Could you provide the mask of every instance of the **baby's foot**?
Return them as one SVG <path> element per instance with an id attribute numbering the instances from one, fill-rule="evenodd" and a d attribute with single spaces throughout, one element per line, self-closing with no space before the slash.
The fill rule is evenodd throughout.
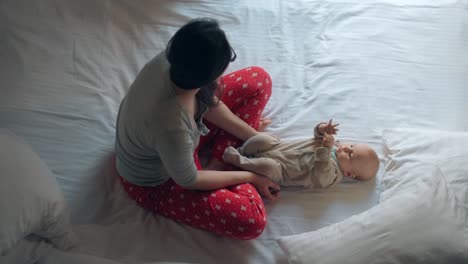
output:
<path id="1" fill-rule="evenodd" d="M 228 146 L 230 147 L 226 148 L 222 157 L 225 162 L 231 164 L 238 166 L 240 162 L 240 156 L 241 156 L 238 150 L 235 148 L 231 146 Z"/>

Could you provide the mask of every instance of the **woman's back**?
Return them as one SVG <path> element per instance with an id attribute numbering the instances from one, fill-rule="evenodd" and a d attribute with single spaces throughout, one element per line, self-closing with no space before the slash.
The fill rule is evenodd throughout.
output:
<path id="1" fill-rule="evenodd" d="M 118 172 L 129 181 L 144 186 L 155 186 L 170 178 L 169 173 L 162 163 L 161 158 L 162 152 L 169 161 L 176 161 L 181 165 L 185 163 L 187 168 L 180 175 L 193 175 L 196 169 L 190 156 L 184 159 L 178 152 L 182 151 L 176 145 L 180 146 L 189 153 L 193 153 L 194 147 L 198 141 L 198 136 L 193 130 L 187 115 L 179 106 L 169 79 L 169 65 L 165 57 L 166 53 L 162 52 L 144 66 L 131 86 L 128 93 L 121 104 L 117 120 L 116 155 L 116 164 Z M 172 147 L 167 144 L 174 143 Z"/>

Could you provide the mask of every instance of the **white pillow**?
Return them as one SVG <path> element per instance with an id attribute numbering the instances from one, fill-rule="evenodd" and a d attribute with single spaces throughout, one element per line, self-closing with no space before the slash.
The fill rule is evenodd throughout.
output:
<path id="1" fill-rule="evenodd" d="M 315 231 L 292 236 L 280 237 L 278 241 L 292 263 L 468 263 L 467 205 L 466 194 L 468 187 L 468 169 L 465 143 L 468 138 L 467 133 L 452 133 L 436 131 L 426 131 L 394 129 L 384 131 L 383 135 L 388 156 L 382 183 L 381 203 L 368 211 L 343 221 Z"/>
<path id="2" fill-rule="evenodd" d="M 426 129 L 422 130 L 418 129 L 385 129 L 382 133 L 384 144 L 384 148 L 387 152 L 387 158 L 391 160 L 404 159 L 409 159 L 423 161 L 438 164 L 441 160 L 445 160 L 449 158 L 468 155 L 468 148 L 466 147 L 468 142 L 468 132 L 452 132 Z"/>
<path id="3" fill-rule="evenodd" d="M 441 171 L 435 166 L 428 164 L 413 162 L 406 162 L 398 167 L 405 172 L 405 182 L 413 186 L 412 191 L 396 194 L 368 211 L 327 227 L 312 232 L 278 238 L 278 242 L 288 256 L 292 263 L 315 263 L 320 264 L 347 263 L 462 263 L 453 261 L 468 261 L 468 236 L 466 232 L 466 223 L 462 210 L 448 188 Z"/>
<path id="4" fill-rule="evenodd" d="M 383 131 L 384 149 L 386 153 L 387 162 L 385 170 L 388 172 L 398 170 L 398 164 L 402 164 L 406 161 L 417 161 L 426 162 L 437 165 L 445 175 L 447 184 L 463 207 L 468 210 L 468 132 L 454 132 L 431 130 L 401 129 L 387 129 Z M 398 174 L 394 174 L 386 173 L 383 178 L 382 183 L 383 192 L 380 198 L 381 202 L 388 197 L 393 195 L 393 186 L 401 180 Z"/>
<path id="5" fill-rule="evenodd" d="M 69 226 L 68 213 L 66 202 L 55 178 L 44 163 L 29 146 L 11 133 L 1 130 L 0 135 L 0 229 L 0 255 L 6 255 L 17 243 L 30 234 L 34 234 L 47 240 L 60 249 L 67 249 L 73 246 L 76 240 Z"/>

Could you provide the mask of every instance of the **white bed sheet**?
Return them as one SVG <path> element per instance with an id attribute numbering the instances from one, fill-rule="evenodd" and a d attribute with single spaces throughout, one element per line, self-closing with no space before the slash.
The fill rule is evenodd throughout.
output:
<path id="1" fill-rule="evenodd" d="M 378 201 L 378 182 L 362 183 L 346 182 L 328 191 L 283 190 L 279 202 L 267 204 L 269 222 L 266 230 L 259 239 L 252 241 L 229 241 L 145 213 L 127 199 L 113 177 L 110 159 L 113 148 L 116 114 L 121 99 L 141 67 L 163 48 L 176 29 L 192 18 L 206 16 L 217 18 L 227 33 L 239 57 L 227 71 L 251 65 L 263 66 L 273 78 L 273 94 L 264 114 L 274 120 L 269 131 L 287 140 L 309 137 L 316 122 L 332 118 L 341 123 L 339 139 L 366 141 L 380 150 L 381 130 L 390 127 L 440 128 L 453 131 L 468 131 L 467 107 L 468 59 L 468 1 L 443 0 L 432 3 L 425 1 L 282 1 L 278 0 L 248 1 L 99 1 L 5 0 L 0 3 L 0 126 L 10 129 L 30 143 L 55 174 L 70 204 L 75 228 L 83 244 L 75 253 L 107 258 L 126 263 L 140 263 L 161 261 L 213 263 L 220 259 L 231 262 L 287 263 L 286 257 L 272 238 L 313 230 L 339 221 L 368 209 Z"/>

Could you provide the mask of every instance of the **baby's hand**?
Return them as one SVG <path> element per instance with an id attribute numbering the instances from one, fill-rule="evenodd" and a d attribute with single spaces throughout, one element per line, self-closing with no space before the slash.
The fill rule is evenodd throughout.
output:
<path id="1" fill-rule="evenodd" d="M 336 134 L 338 130 L 337 127 L 340 125 L 337 123 L 333 124 L 333 120 L 331 119 L 327 122 L 329 123 L 323 123 L 319 125 L 318 129 L 320 133 L 325 134 L 335 135 Z"/>
<path id="2" fill-rule="evenodd" d="M 334 137 L 330 134 L 324 133 L 323 139 L 322 140 L 322 144 L 323 146 L 328 148 L 332 148 L 334 144 Z"/>

